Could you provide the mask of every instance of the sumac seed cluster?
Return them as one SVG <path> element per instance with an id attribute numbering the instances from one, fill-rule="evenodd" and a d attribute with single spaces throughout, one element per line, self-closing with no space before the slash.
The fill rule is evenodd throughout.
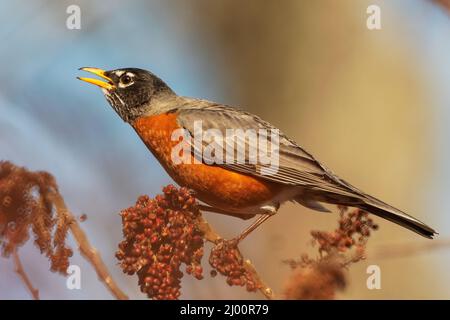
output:
<path id="1" fill-rule="evenodd" d="M 197 219 L 200 214 L 195 199 L 186 188 L 177 189 L 172 184 L 163 189 L 163 194 L 151 199 L 147 196 L 140 196 L 135 205 L 121 212 L 123 227 L 123 233 L 125 240 L 120 243 L 116 255 L 124 272 L 130 275 L 137 274 L 141 291 L 147 294 L 148 298 L 159 299 L 177 299 L 180 295 L 182 273 L 181 264 L 186 265 L 186 272 L 198 279 L 202 279 L 202 268 L 200 264 L 203 256 L 203 248 L 204 242 L 202 233 L 197 227 Z"/>
<path id="2" fill-rule="evenodd" d="M 253 292 L 259 289 L 257 282 L 252 273 L 248 272 L 244 265 L 244 260 L 238 248 L 232 242 L 222 241 L 213 248 L 210 255 L 209 262 L 214 270 L 210 273 L 213 277 L 218 272 L 227 278 L 225 279 L 229 285 L 245 286 L 248 291 Z"/>
<path id="3" fill-rule="evenodd" d="M 338 228 L 332 232 L 316 231 L 312 231 L 311 234 L 314 240 L 319 245 L 319 252 L 330 253 L 336 250 L 339 252 L 344 252 L 355 246 L 364 246 L 372 231 L 377 230 L 379 226 L 369 217 L 368 213 L 360 209 L 355 209 L 352 211 L 348 211 L 346 207 L 340 207 L 341 211 Z"/>

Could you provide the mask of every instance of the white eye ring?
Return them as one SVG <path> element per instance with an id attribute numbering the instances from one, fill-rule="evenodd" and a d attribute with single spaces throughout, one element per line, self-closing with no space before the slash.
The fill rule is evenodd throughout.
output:
<path id="1" fill-rule="evenodd" d="M 134 74 L 130 73 L 126 73 L 126 74 L 120 76 L 119 79 L 119 84 L 118 84 L 120 88 L 124 88 L 129 86 L 133 84 L 134 82 L 133 80 Z"/>

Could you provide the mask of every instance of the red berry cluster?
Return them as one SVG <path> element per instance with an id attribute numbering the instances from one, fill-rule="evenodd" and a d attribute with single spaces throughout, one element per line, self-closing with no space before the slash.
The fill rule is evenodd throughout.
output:
<path id="1" fill-rule="evenodd" d="M 65 275 L 73 252 L 66 244 L 66 238 L 70 223 L 68 217 L 59 210 L 56 210 L 51 194 L 58 193 L 58 187 L 53 176 L 46 172 L 33 172 L 6 161 L 0 161 L 0 255 L 7 257 L 16 249 L 24 244 L 29 239 L 30 234 L 34 235 L 34 242 L 38 247 L 41 253 L 48 257 L 51 263 L 51 270 Z"/>
<path id="2" fill-rule="evenodd" d="M 311 234 L 314 242 L 318 244 L 320 253 L 324 252 L 328 254 L 336 250 L 343 253 L 354 246 L 364 246 L 372 230 L 377 230 L 379 226 L 374 223 L 372 219 L 368 217 L 368 213 L 360 209 L 356 209 L 347 213 L 347 208 L 341 207 L 340 219 L 338 221 L 339 227 L 332 232 L 316 231 L 312 231 Z"/>
<path id="3" fill-rule="evenodd" d="M 347 279 L 345 271 L 339 263 L 335 261 L 322 260 L 305 267 L 297 268 L 287 283 L 284 292 L 286 300 L 317 300 L 334 299 L 337 291 L 340 291 L 345 289 L 347 285 Z"/>
<path id="4" fill-rule="evenodd" d="M 260 288 L 260 284 L 254 277 L 254 275 L 247 270 L 244 265 L 244 260 L 240 252 L 235 243 L 226 241 L 221 241 L 213 248 L 210 255 L 209 262 L 213 269 L 211 272 L 211 276 L 215 276 L 218 272 L 227 278 L 225 279 L 229 285 L 245 286 L 248 292 L 254 292 Z"/>
<path id="5" fill-rule="evenodd" d="M 183 262 L 186 266 L 186 272 L 198 279 L 202 279 L 202 268 L 200 264 L 203 254 L 203 235 L 197 226 L 197 218 L 201 215 L 195 199 L 186 188 L 177 189 L 172 184 L 163 189 L 163 195 L 159 195 L 152 199 L 147 196 L 140 196 L 135 205 L 121 212 L 125 240 L 120 243 L 116 255 L 124 272 L 130 275 L 137 274 L 141 291 L 147 294 L 148 298 L 159 299 L 176 299 L 180 296 L 181 280 L 183 273 L 180 269 Z"/>
<path id="6" fill-rule="evenodd" d="M 313 245 L 318 243 L 318 250 L 320 254 L 318 258 L 311 258 L 306 254 L 301 255 L 299 260 L 291 259 L 283 261 L 289 264 L 295 271 L 285 289 L 285 297 L 288 299 L 334 299 L 337 290 L 341 290 L 345 288 L 347 282 L 344 270 L 350 263 L 355 263 L 365 258 L 365 247 L 371 232 L 378 229 L 378 225 L 375 224 L 372 219 L 368 217 L 368 213 L 358 209 L 349 212 L 347 207 L 340 206 L 340 217 L 338 221 L 338 228 L 331 232 L 323 231 L 311 231 Z M 352 248 L 356 249 L 353 255 L 349 254 Z"/>

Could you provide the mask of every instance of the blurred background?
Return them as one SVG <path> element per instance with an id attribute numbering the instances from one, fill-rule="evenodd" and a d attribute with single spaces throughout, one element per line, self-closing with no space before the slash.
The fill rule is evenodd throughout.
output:
<path id="1" fill-rule="evenodd" d="M 68 205 L 75 214 L 87 214 L 88 219 L 82 225 L 108 265 L 114 278 L 132 299 L 144 299 L 137 286 L 137 279 L 121 272 L 114 254 L 122 237 L 119 211 L 133 204 L 139 194 L 155 195 L 171 180 L 134 133 L 112 110 L 98 89 L 76 80 L 78 67 L 91 66 L 107 69 L 132 66 L 150 70 L 161 77 L 180 95 L 203 98 L 242 107 L 275 124 L 340 176 L 369 193 L 412 214 L 438 230 L 441 241 L 450 238 L 450 91 L 448 87 L 450 76 L 450 15 L 443 7 L 426 0 L 365 1 L 359 0 L 281 1 L 197 0 L 107 1 L 22 1 L 0 2 L 0 71 L 0 158 L 34 170 L 46 170 L 54 174 Z M 368 249 L 369 259 L 351 267 L 349 288 L 339 295 L 339 299 L 450 299 L 449 281 L 450 249 L 430 250 L 412 255 L 385 257 L 379 251 L 383 246 L 424 245 L 428 241 L 400 227 L 378 219 L 381 229 L 370 238 Z M 311 250 L 308 244 L 311 229 L 334 229 L 337 219 L 336 214 L 318 214 L 308 209 L 288 204 L 242 244 L 242 253 L 251 259 L 266 282 L 280 293 L 291 272 L 281 261 Z M 95 272 L 76 251 L 71 261 L 82 268 L 82 290 L 66 290 L 65 277 L 48 272 L 49 264 L 30 241 L 20 251 L 24 265 L 43 299 L 112 299 L 110 293 L 96 278 Z M 222 277 L 206 277 L 202 282 L 184 277 L 182 299 L 260 299 L 262 295 L 249 293 L 238 287 L 228 287 Z M 0 257 L 0 299 L 30 299 L 29 293 L 15 273 L 12 261 Z M 207 213 L 206 218 L 226 237 L 235 236 L 248 222 Z M 371 3 L 381 7 L 382 29 L 371 31 L 366 28 L 367 8 Z M 371 263 L 381 266 L 382 290 L 368 290 L 366 269 Z M 73 4 L 81 7 L 81 30 L 66 29 L 67 7 Z"/>

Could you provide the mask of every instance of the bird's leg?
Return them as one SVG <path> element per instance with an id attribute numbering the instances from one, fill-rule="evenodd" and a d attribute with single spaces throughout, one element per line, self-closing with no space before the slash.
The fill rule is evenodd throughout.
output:
<path id="1" fill-rule="evenodd" d="M 230 240 L 225 241 L 232 245 L 235 246 L 244 239 L 252 232 L 260 226 L 265 221 L 276 213 L 279 207 L 279 205 L 275 206 L 266 206 L 261 208 L 264 212 L 249 226 L 245 229 L 236 237 Z M 247 220 L 255 216 L 255 214 L 251 214 L 247 215 L 232 213 L 222 209 L 205 205 L 199 204 L 198 206 L 200 210 L 222 214 L 236 217 Z"/>
<path id="2" fill-rule="evenodd" d="M 236 237 L 232 240 L 230 241 L 234 241 L 237 244 L 247 237 L 247 236 L 257 228 L 264 222 L 274 214 L 263 214 L 260 216 L 249 226 Z"/>
<path id="3" fill-rule="evenodd" d="M 252 232 L 256 229 L 263 223 L 277 212 L 279 208 L 279 204 L 275 205 L 277 206 L 265 206 L 261 208 L 265 212 L 260 216 L 249 226 L 236 237 L 234 239 L 230 240 L 236 244 L 236 245 L 244 239 Z"/>

